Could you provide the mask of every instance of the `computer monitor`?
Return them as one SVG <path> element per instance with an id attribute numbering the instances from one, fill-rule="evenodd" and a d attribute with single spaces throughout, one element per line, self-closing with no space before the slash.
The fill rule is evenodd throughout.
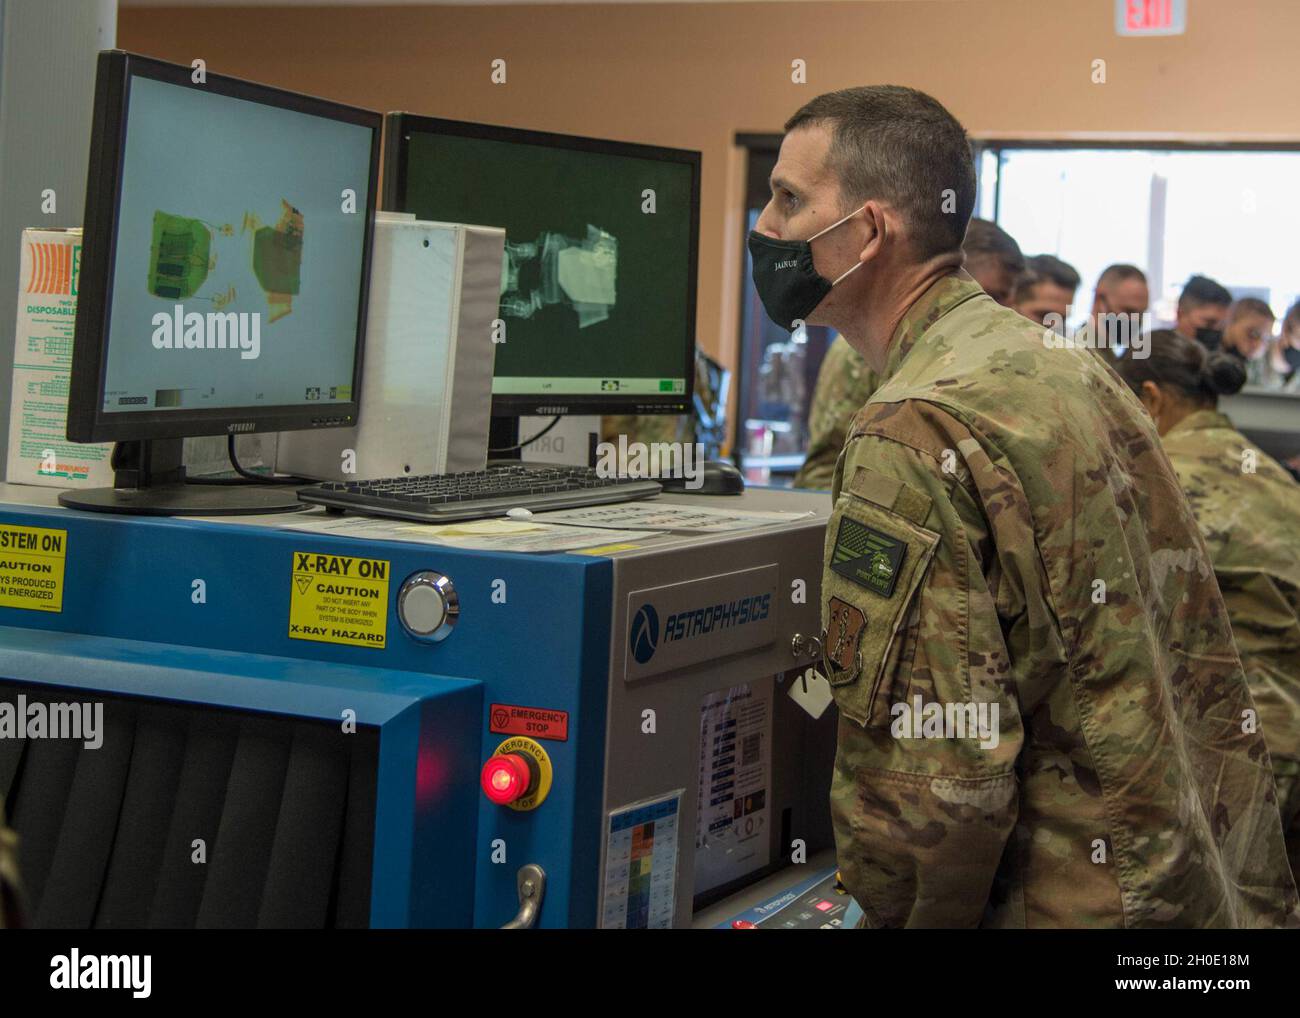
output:
<path id="1" fill-rule="evenodd" d="M 385 119 L 384 208 L 428 219 L 503 227 L 507 234 L 493 388 L 493 415 L 500 420 L 524 414 L 685 413 L 691 410 L 693 392 L 701 156 L 698 152 L 391 113 Z"/>
<path id="2" fill-rule="evenodd" d="M 116 487 L 63 493 L 61 503 L 79 508 L 162 514 L 253 512 L 301 508 L 291 488 L 263 485 L 214 487 L 185 483 L 180 450 L 183 437 L 350 426 L 357 420 L 382 120 L 380 114 L 114 50 L 99 54 L 67 431 L 72 442 L 115 441 Z"/>

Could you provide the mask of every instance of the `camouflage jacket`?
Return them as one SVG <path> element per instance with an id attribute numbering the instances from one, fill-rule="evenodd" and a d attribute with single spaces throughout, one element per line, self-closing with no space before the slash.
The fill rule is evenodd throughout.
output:
<path id="1" fill-rule="evenodd" d="M 1300 486 L 1283 467 L 1238 432 L 1226 416 L 1210 409 L 1190 414 L 1168 431 L 1161 440 L 1198 520 L 1228 612 L 1236 644 L 1260 714 L 1260 725 L 1273 758 L 1300 759 Z"/>
<path id="2" fill-rule="evenodd" d="M 806 458 L 793 483 L 796 488 L 829 489 L 837 459 L 843 447 L 849 423 L 879 385 L 879 378 L 867 365 L 864 359 L 841 337 L 837 337 L 827 351 L 821 364 L 809 412 L 810 441 Z"/>
<path id="3" fill-rule="evenodd" d="M 882 386 L 855 417 L 835 471 L 822 594 L 823 660 L 841 716 L 831 800 L 841 876 L 872 926 L 1017 927 L 1226 927 L 1300 924 L 1295 885 L 1288 870 L 1267 748 L 1243 720 L 1254 707 L 1203 541 L 1150 419 L 1118 376 L 1089 349 L 1048 349 L 1042 328 L 995 303 L 963 272 L 937 281 L 907 312 L 890 344 Z"/>

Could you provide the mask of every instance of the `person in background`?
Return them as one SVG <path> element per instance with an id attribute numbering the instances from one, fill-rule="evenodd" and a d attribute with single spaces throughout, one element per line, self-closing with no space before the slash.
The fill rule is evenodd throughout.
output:
<path id="1" fill-rule="evenodd" d="M 1261 375 L 1260 384 L 1271 389 L 1289 392 L 1300 392 L 1300 301 L 1296 301 L 1284 315 L 1280 335 L 1277 340 L 1269 345 L 1268 351 L 1261 363 Z"/>
<path id="2" fill-rule="evenodd" d="M 1147 280 L 1142 270 L 1132 264 L 1116 263 L 1103 270 L 1095 286 L 1092 315 L 1109 314 L 1144 314 L 1149 308 L 1149 293 Z"/>
<path id="3" fill-rule="evenodd" d="M 1225 352 L 1235 355 L 1245 363 L 1247 375 L 1247 384 L 1258 385 L 1263 383 L 1265 370 L 1264 359 L 1267 353 L 1275 319 L 1272 309 L 1264 301 L 1251 297 L 1245 297 L 1233 302 L 1224 321 L 1221 347 Z"/>
<path id="4" fill-rule="evenodd" d="M 793 482 L 795 488 L 826 489 L 830 487 L 836 461 L 843 446 L 849 422 L 878 386 L 880 380 L 842 337 L 837 337 L 825 354 L 820 368 L 809 410 L 810 441 L 807 455 Z M 962 245 L 965 269 L 985 291 L 1000 304 L 1009 305 L 1016 280 L 1025 270 L 1025 261 L 1018 244 L 1009 234 L 988 220 L 972 218 Z"/>
<path id="5" fill-rule="evenodd" d="M 1246 363 L 1224 351 L 1210 351 L 1170 330 L 1158 330 L 1150 335 L 1149 358 L 1119 358 L 1111 362 L 1153 417 L 1166 452 L 1191 505 L 1203 535 L 1227 610 L 1235 642 L 1258 710 L 1259 726 L 1272 759 L 1280 814 L 1293 874 L 1300 880 L 1300 541 L 1300 485 L 1276 462 L 1235 429 L 1228 417 L 1217 411 L 1217 397 L 1237 392 L 1246 381 Z"/>
<path id="6" fill-rule="evenodd" d="M 1011 306 L 1021 314 L 1040 325 L 1048 325 L 1048 315 L 1053 315 L 1062 329 L 1070 316 L 1075 294 L 1080 283 L 1080 275 L 1071 265 L 1049 254 L 1041 254 L 1028 259 L 1025 272 L 1018 278 L 1014 288 Z"/>
<path id="7" fill-rule="evenodd" d="M 1222 338 L 1222 327 L 1232 300 L 1230 292 L 1220 284 L 1207 277 L 1196 275 L 1189 279 L 1178 300 L 1174 330 L 1186 338 L 1197 340 L 1209 349 L 1217 348 Z"/>

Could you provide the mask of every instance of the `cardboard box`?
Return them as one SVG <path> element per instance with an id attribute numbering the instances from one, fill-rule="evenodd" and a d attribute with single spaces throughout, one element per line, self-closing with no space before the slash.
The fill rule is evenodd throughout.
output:
<path id="1" fill-rule="evenodd" d="M 114 477 L 110 462 L 112 444 L 77 444 L 66 440 L 66 422 L 82 239 L 82 229 L 27 229 L 23 231 L 14 355 L 6 481 L 63 488 L 111 486 Z"/>

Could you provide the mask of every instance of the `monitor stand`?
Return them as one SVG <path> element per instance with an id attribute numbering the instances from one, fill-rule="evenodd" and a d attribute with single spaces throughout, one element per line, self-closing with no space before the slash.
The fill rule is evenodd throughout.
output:
<path id="1" fill-rule="evenodd" d="M 115 444 L 111 461 L 115 474 L 113 487 L 68 490 L 60 493 L 58 501 L 64 507 L 98 512 L 160 516 L 209 516 L 259 514 L 300 511 L 310 507 L 296 499 L 296 491 L 301 484 L 274 485 L 248 484 L 212 485 L 187 483 L 182 459 L 183 438 L 119 442 Z"/>

